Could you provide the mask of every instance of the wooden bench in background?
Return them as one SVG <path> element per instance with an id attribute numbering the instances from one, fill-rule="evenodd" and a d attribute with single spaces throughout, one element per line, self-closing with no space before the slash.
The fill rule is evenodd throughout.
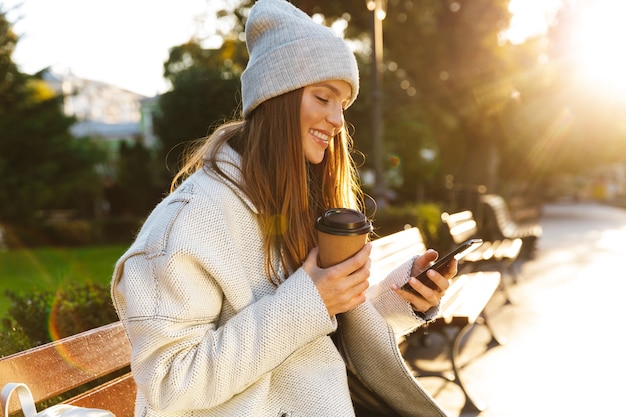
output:
<path id="1" fill-rule="evenodd" d="M 64 402 L 78 406 L 107 409 L 111 411 L 118 417 L 133 417 L 136 387 L 130 371 L 131 348 L 126 334 L 120 322 L 116 322 L 50 343 L 8 356 L 0 358 L 0 387 L 10 382 L 23 382 L 31 389 L 36 404 L 59 396 L 68 397 Z M 8 412 L 12 414 L 19 410 L 18 400 L 13 400 Z M 92 387 L 83 393 L 85 386 Z M 82 392 L 75 395 L 77 389 Z"/>
<path id="2" fill-rule="evenodd" d="M 0 359 L 0 387 L 9 382 L 21 382 L 27 384 L 31 390 L 36 403 L 61 397 L 67 403 L 80 406 L 107 409 L 111 411 L 118 417 L 133 417 L 136 388 L 130 371 L 131 348 L 126 334 L 120 322 L 116 322 L 44 345 L 11 355 Z M 479 323 L 485 307 L 498 285 L 501 275 L 497 272 L 482 272 L 458 276 L 453 281 L 442 302 L 441 313 L 435 322 L 429 325 L 430 330 L 442 327 L 458 329 L 451 338 L 450 360 L 454 371 L 452 381 L 458 384 L 465 394 L 469 408 L 478 408 L 466 390 L 460 374 L 461 368 L 457 363 L 461 339 L 475 323 Z M 382 273 L 389 272 L 410 257 L 423 253 L 426 249 L 420 231 L 416 228 L 411 228 L 374 240 L 372 255 L 373 262 L 372 273 Z M 15 414 L 19 408 L 17 401 L 13 401 L 8 412 Z"/>
<path id="3" fill-rule="evenodd" d="M 536 244 L 538 239 L 542 234 L 542 227 L 538 222 L 530 220 L 522 223 L 514 220 L 507 203 L 502 196 L 495 194 L 485 194 L 480 197 L 480 201 L 485 207 L 482 228 L 487 239 L 522 239 L 521 257 L 532 258 L 536 249 Z"/>
<path id="4" fill-rule="evenodd" d="M 480 270 L 497 270 L 510 276 L 515 283 L 519 278 L 519 273 L 516 267 L 515 261 L 519 258 L 522 247 L 522 240 L 518 238 L 511 239 L 505 238 L 494 240 L 488 240 L 480 230 L 471 210 L 465 210 L 457 213 L 442 213 L 441 217 L 442 221 L 446 226 L 453 244 L 459 244 L 471 238 L 479 238 L 483 239 L 483 244 L 478 248 L 464 257 L 461 263 L 461 272 L 465 271 Z M 506 289 L 505 281 L 503 279 L 501 288 Z"/>
<path id="5" fill-rule="evenodd" d="M 452 373 L 450 378 L 446 372 L 428 372 L 409 362 L 410 366 L 415 370 L 417 377 L 441 377 L 458 385 L 465 396 L 464 411 L 480 411 L 486 407 L 472 397 L 463 380 L 461 372 L 463 367 L 460 362 L 461 345 L 469 331 L 477 324 L 485 324 L 492 337 L 490 348 L 501 343 L 490 326 L 484 312 L 485 308 L 500 285 L 501 275 L 498 271 L 474 272 L 458 275 L 453 279 L 449 288 L 441 301 L 441 308 L 438 317 L 425 328 L 428 332 L 435 331 L 445 336 L 448 343 L 447 351 Z M 410 257 L 423 253 L 427 249 L 419 229 L 413 227 L 378 239 L 373 241 L 372 260 L 372 275 L 389 272 Z M 424 331 L 419 331 L 410 335 L 402 342 L 401 351 L 405 352 L 424 340 Z"/>

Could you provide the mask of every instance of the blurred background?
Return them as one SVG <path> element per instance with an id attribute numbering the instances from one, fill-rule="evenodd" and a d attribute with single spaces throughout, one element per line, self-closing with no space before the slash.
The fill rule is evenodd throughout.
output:
<path id="1" fill-rule="evenodd" d="M 626 61 L 617 47 L 626 30 L 618 20 L 626 8 L 620 1 L 398 0 L 357 0 L 347 1 L 302 0 L 292 2 L 348 40 L 359 58 L 362 84 L 360 97 L 345 117 L 351 123 L 363 185 L 380 208 L 425 202 L 472 205 L 475 193 L 502 193 L 513 206 L 535 206 L 547 199 L 615 199 L 624 196 L 626 151 Z M 215 124 L 239 113 L 239 77 L 247 61 L 243 29 L 252 1 L 99 2 L 22 0 L 0 2 L 0 90 L 2 94 L 0 105 L 0 218 L 5 243 L 16 239 L 30 245 L 54 232 L 49 223 L 57 223 L 55 238 L 70 244 L 74 240 L 110 241 L 130 238 L 136 221 L 140 221 L 164 194 L 187 143 L 210 133 Z M 72 220 L 77 231 L 60 231 L 59 223 Z"/>
<path id="2" fill-rule="evenodd" d="M 376 203 L 375 217 L 380 234 L 391 232 L 408 222 L 421 227 L 431 247 L 442 248 L 438 229 L 442 212 L 469 209 L 478 213 L 479 196 L 488 193 L 503 195 L 517 221 L 536 220 L 544 203 L 558 201 L 594 201 L 621 205 L 626 198 L 626 61 L 622 52 L 626 26 L 619 20 L 626 11 L 626 4 L 618 0 L 343 0 L 293 0 L 296 5 L 349 41 L 360 64 L 361 90 L 357 102 L 345 113 L 352 134 L 363 187 Z M 223 120 L 239 116 L 241 74 L 248 59 L 243 30 L 252 1 L 236 0 L 134 1 L 0 0 L 0 278 L 4 289 L 17 292 L 33 287 L 57 291 L 63 283 L 81 281 L 108 283 L 113 265 L 151 209 L 168 191 L 186 145 L 209 134 Z M 0 316 L 12 307 L 3 294 L 0 298 Z"/>

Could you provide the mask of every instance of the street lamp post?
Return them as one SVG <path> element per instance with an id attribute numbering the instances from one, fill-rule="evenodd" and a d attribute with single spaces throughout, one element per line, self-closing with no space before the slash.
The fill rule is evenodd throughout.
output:
<path id="1" fill-rule="evenodd" d="M 372 90 L 372 122 L 375 177 L 374 196 L 380 209 L 386 202 L 386 188 L 384 176 L 383 124 L 382 117 L 382 106 L 383 94 L 382 85 L 384 68 L 383 59 L 383 30 L 382 23 L 386 16 L 387 0 L 366 0 L 366 5 L 368 10 L 372 11 L 373 24 L 372 43 L 372 77 L 373 83 Z"/>

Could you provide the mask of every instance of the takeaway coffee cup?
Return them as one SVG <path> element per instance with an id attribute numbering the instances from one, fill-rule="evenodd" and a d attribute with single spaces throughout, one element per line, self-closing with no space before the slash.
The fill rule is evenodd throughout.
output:
<path id="1" fill-rule="evenodd" d="M 317 220 L 315 225 L 318 232 L 319 256 L 319 263 L 321 268 L 327 268 L 343 261 L 349 258 L 355 254 L 365 245 L 372 230 L 372 224 L 363 213 L 356 210 L 345 208 L 333 208 L 328 210 L 321 216 Z"/>

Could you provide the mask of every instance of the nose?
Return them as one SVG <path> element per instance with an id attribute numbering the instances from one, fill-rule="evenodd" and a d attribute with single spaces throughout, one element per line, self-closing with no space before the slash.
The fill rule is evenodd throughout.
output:
<path id="1" fill-rule="evenodd" d="M 328 114 L 326 118 L 329 123 L 332 124 L 334 128 L 338 130 L 343 127 L 344 120 L 343 107 L 340 105 L 334 105 Z"/>

